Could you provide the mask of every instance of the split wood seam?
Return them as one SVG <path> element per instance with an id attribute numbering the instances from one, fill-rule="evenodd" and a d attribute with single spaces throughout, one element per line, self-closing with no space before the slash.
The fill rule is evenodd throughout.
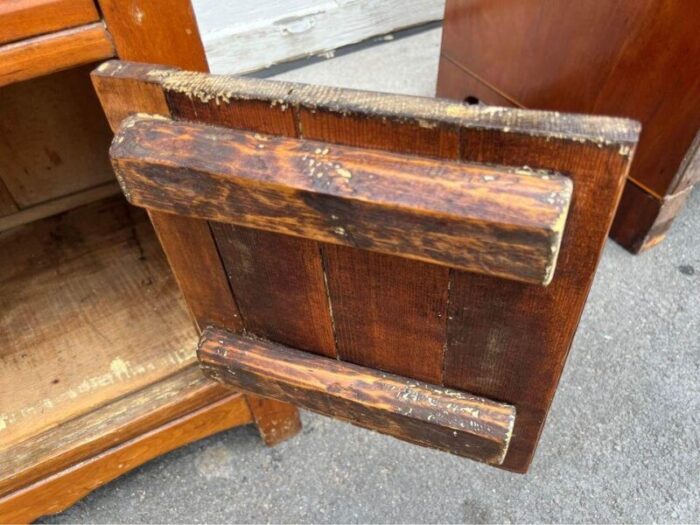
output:
<path id="1" fill-rule="evenodd" d="M 269 135 L 140 115 L 128 117 L 115 137 L 110 153 L 115 173 L 128 200 L 136 206 L 203 219 L 234 224 L 424 261 L 474 272 L 538 284 L 548 284 L 552 278 L 572 193 L 572 181 L 558 174 L 523 172 L 509 168 L 496 168 Z"/>

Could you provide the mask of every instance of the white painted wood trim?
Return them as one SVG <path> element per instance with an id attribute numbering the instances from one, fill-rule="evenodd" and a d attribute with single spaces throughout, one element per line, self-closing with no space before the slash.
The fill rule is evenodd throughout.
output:
<path id="1" fill-rule="evenodd" d="M 319 54 L 331 54 L 337 48 L 410 27 L 443 19 L 445 0 L 239 0 L 232 2 L 221 0 L 194 0 L 193 4 L 212 72 L 234 74 L 259 70 L 275 64 Z"/>

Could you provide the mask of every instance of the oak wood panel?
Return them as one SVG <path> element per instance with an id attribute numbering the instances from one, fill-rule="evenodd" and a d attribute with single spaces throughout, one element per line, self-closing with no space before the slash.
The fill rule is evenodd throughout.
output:
<path id="1" fill-rule="evenodd" d="M 332 321 L 327 297 L 319 244 L 314 241 L 279 235 L 248 228 L 212 223 L 216 238 L 230 277 L 234 292 L 250 330 L 282 343 L 324 355 L 335 355 Z M 287 104 L 274 102 L 285 96 L 284 85 L 254 81 L 250 89 L 232 90 L 225 98 L 205 96 L 197 99 L 179 90 L 165 90 L 173 113 L 178 119 L 192 120 L 268 134 L 298 137 L 298 128 L 294 113 Z M 256 91 L 256 87 L 266 87 L 267 91 Z M 255 261 L 254 267 L 245 263 Z M 269 249 L 274 242 L 274 250 Z"/>
<path id="2" fill-rule="evenodd" d="M 104 119 L 100 105 L 89 79 L 89 72 L 92 66 L 88 65 L 5 86 L 0 89 L 0 176 L 20 209 L 26 209 L 45 202 L 87 190 L 115 180 L 107 153 L 112 135 Z"/>
<path id="3" fill-rule="evenodd" d="M 0 454 L 0 497 L 86 459 L 122 442 L 130 439 L 231 394 L 230 390 L 204 377 L 197 364 L 192 364 L 181 371 L 76 418 L 63 423 L 57 427 L 32 437 L 3 450 Z"/>
<path id="4" fill-rule="evenodd" d="M 399 438 L 412 443 L 436 448 L 489 463 L 500 464 L 507 450 L 515 415 L 513 407 L 460 392 L 312 354 L 255 338 L 240 336 L 209 327 L 203 333 L 198 349 L 198 356 L 203 369 L 209 377 L 257 394 L 295 403 L 315 411 Z"/>
<path id="5" fill-rule="evenodd" d="M 0 498 L 0 521 L 7 523 L 19 523 L 30 522 L 43 515 L 58 513 L 70 506 L 93 490 L 162 454 L 226 429 L 251 422 L 251 414 L 243 396 L 236 393 L 120 444 L 71 467 L 10 494 Z"/>
<path id="6" fill-rule="evenodd" d="M 559 171 L 571 177 L 576 188 L 561 249 L 558 270 L 550 285 L 545 288 L 455 271 L 452 278 L 444 384 L 511 403 L 519 410 L 509 454 L 504 463 L 505 468 L 523 472 L 528 467 L 557 385 L 592 282 L 594 272 L 622 190 L 634 147 L 635 126 L 618 121 L 619 131 L 604 125 L 589 140 L 577 141 L 555 135 L 547 140 L 525 132 L 500 133 L 496 130 L 464 128 L 462 135 L 462 155 L 465 160 L 501 164 L 516 164 Z"/>
<path id="7" fill-rule="evenodd" d="M 196 220 L 187 220 L 151 211 L 150 216 L 180 287 L 186 292 L 185 299 L 200 327 L 212 321 L 232 329 L 240 329 L 240 317 L 229 288 L 224 267 L 222 263 L 207 224 Z M 198 70 L 207 70 L 204 53 L 198 38 L 184 49 L 167 45 L 167 29 L 174 33 L 184 28 L 186 33 L 194 22 L 189 1 L 167 2 L 169 17 L 156 19 L 162 12 L 158 2 L 139 3 L 105 0 L 101 5 L 113 33 L 126 32 L 119 51 L 121 57 L 182 65 Z M 164 76 L 172 72 L 170 68 L 112 61 L 104 64 L 92 73 L 93 81 L 113 130 L 124 117 L 141 111 L 170 116 L 170 110 L 166 103 L 161 83 Z M 285 407 L 275 400 L 260 400 L 250 407 L 255 413 L 255 420 L 264 441 L 274 443 L 293 436 L 300 426 L 298 411 L 292 407 Z M 160 26 L 155 33 L 145 32 L 149 25 L 135 27 L 119 14 L 123 8 L 143 9 L 149 13 L 149 23 L 157 19 Z M 277 429 L 273 438 L 266 433 L 271 428 Z M 209 286 L 202 286 L 201 278 Z M 195 264 L 196 271 L 190 272 Z"/>
<path id="8" fill-rule="evenodd" d="M 700 41 L 696 36 L 700 20 L 700 12 L 685 2 L 658 2 L 653 0 L 599 1 L 591 4 L 549 1 L 535 7 L 526 0 L 509 0 L 498 2 L 483 0 L 452 0 L 447 4 L 443 38 L 443 53 L 506 93 L 525 107 L 623 116 L 641 121 L 644 129 L 630 175 L 659 197 L 675 190 L 677 170 L 700 125 L 700 106 L 695 95 L 700 89 Z"/>
<path id="9" fill-rule="evenodd" d="M 195 362 L 196 334 L 157 240 L 143 212 L 128 205 L 122 197 L 115 197 L 0 234 L 0 312 L 0 406 L 0 449 L 41 433 L 172 374 Z M 145 342 L 142 336 L 149 327 L 160 331 Z"/>
<path id="10" fill-rule="evenodd" d="M 551 279 L 572 190 L 570 179 L 554 174 L 523 173 L 321 143 L 268 136 L 137 115 L 127 120 L 115 138 L 109 155 L 125 195 L 135 205 L 166 212 L 236 224 L 336 244 L 360 248 L 511 279 L 547 284 Z"/>
<path id="11" fill-rule="evenodd" d="M 114 56 L 115 51 L 110 37 L 102 22 L 86 25 L 0 46 L 0 86 L 13 83 L 101 60 Z"/>
<path id="12" fill-rule="evenodd" d="M 3 0 L 0 4 L 0 44 L 89 23 L 99 21 L 99 16 L 93 0 Z"/>

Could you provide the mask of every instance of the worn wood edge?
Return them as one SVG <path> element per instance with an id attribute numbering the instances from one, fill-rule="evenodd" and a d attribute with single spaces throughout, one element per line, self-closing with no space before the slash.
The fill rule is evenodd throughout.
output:
<path id="1" fill-rule="evenodd" d="M 112 57 L 115 55 L 114 44 L 102 21 L 91 24 L 67 29 L 0 46 L 0 63 L 16 64 L 14 68 L 8 67 L 0 67 L 0 86 L 67 69 Z"/>
<path id="2" fill-rule="evenodd" d="M 120 186 L 115 180 L 107 183 L 71 194 L 37 204 L 28 208 L 21 209 L 14 213 L 0 217 L 0 232 L 4 231 L 38 220 L 49 217 L 98 200 L 115 195 L 120 193 Z"/>
<path id="3" fill-rule="evenodd" d="M 61 512 L 97 488 L 157 457 L 187 444 L 225 430 L 252 422 L 252 417 L 243 395 L 235 393 L 164 424 L 125 442 L 119 444 L 83 461 L 0 498 L 0 523 L 19 523 L 30 522 L 41 516 Z"/>
<path id="4" fill-rule="evenodd" d="M 630 156 L 641 129 L 638 122 L 629 119 L 499 107 L 470 106 L 443 99 L 389 94 L 288 82 L 223 75 L 204 75 L 200 73 L 179 71 L 166 74 L 153 73 L 163 84 L 164 90 L 180 93 L 203 102 L 227 103 L 233 99 L 268 101 L 273 106 L 279 105 L 283 109 L 300 107 L 345 115 L 350 114 L 370 114 L 376 117 L 401 122 L 412 122 L 422 127 L 431 128 L 444 125 L 468 128 L 499 129 L 505 132 L 515 132 L 558 139 L 594 143 L 600 146 L 617 146 L 621 155 Z"/>
<path id="5" fill-rule="evenodd" d="M 129 393 L 39 434 L 0 450 L 0 496 L 34 482 L 39 479 L 74 464 L 128 439 L 193 410 L 231 394 L 231 390 L 207 379 L 202 374 L 195 362 L 186 368 L 145 387 Z"/>
<path id="6" fill-rule="evenodd" d="M 327 148 L 325 143 L 315 141 L 273 137 L 204 125 L 167 121 L 168 134 L 211 142 L 212 149 L 229 141 L 234 135 L 258 146 L 250 151 L 257 155 L 266 155 L 274 150 L 274 144 L 279 142 L 282 150 L 292 158 L 300 157 L 302 161 L 310 155 L 313 166 L 300 162 L 299 178 L 285 182 L 259 181 L 225 173 L 228 163 L 218 166 L 212 161 L 209 173 L 205 169 L 205 160 L 195 157 L 189 165 L 182 159 L 172 163 L 167 159 L 149 158 L 147 135 L 163 128 L 164 117 L 137 114 L 125 119 L 113 141 L 110 153 L 115 173 L 125 195 L 131 203 L 172 213 L 181 211 L 151 203 L 142 189 L 133 183 L 134 170 L 156 166 L 190 170 L 195 179 L 199 176 L 234 180 L 249 183 L 253 193 L 256 185 L 268 188 L 278 187 L 302 199 L 308 192 L 334 200 L 352 202 L 357 206 L 380 206 L 386 209 L 432 220 L 440 217 L 455 228 L 460 224 L 494 229 L 493 236 L 479 240 L 490 244 L 493 251 L 500 244 L 503 255 L 493 258 L 501 262 L 499 266 L 488 265 L 484 256 L 468 256 L 464 244 L 457 254 L 446 250 L 421 250 L 421 242 L 415 242 L 403 248 L 397 243 L 385 246 L 378 240 L 372 245 L 357 241 L 364 234 L 353 225 L 353 235 L 345 234 L 350 228 L 339 211 L 319 228 L 310 221 L 306 222 L 308 239 L 356 247 L 515 280 L 547 285 L 553 276 L 573 189 L 571 180 L 558 174 L 506 167 L 496 168 L 478 164 L 474 165 L 443 160 L 439 161 L 395 153 L 385 152 L 387 164 L 393 166 L 405 163 L 412 178 L 426 184 L 442 185 L 441 181 L 422 176 L 420 172 L 407 167 L 418 162 L 430 172 L 439 167 L 454 175 L 469 170 L 473 188 L 463 193 L 466 200 L 463 214 L 439 202 L 432 208 L 398 195 L 396 200 L 374 199 L 364 190 L 343 195 L 317 184 L 313 173 L 317 166 L 332 165 L 326 180 L 340 172 L 339 180 L 352 188 L 354 167 L 343 163 L 344 156 L 351 156 L 359 150 L 350 146 Z M 536 221 L 525 212 L 518 214 L 509 208 L 517 199 L 508 199 L 505 192 L 499 200 L 492 196 L 489 205 L 482 209 L 475 203 L 489 200 L 476 187 L 480 182 L 485 190 L 506 176 L 521 182 L 503 185 L 511 188 L 539 177 L 541 198 L 532 197 L 550 219 L 548 223 L 540 216 Z M 250 224 L 229 211 L 223 204 L 210 203 L 208 213 L 200 214 L 194 208 L 188 216 L 261 228 L 299 236 L 298 232 L 277 228 L 278 220 L 268 225 Z M 508 235 L 498 235 L 506 232 L 528 232 L 539 238 L 541 242 L 526 244 L 508 240 Z M 415 220 L 405 226 L 417 235 L 421 230 Z M 425 229 L 425 246 L 432 246 L 438 237 L 429 242 L 431 232 Z M 506 253 L 513 253 L 513 265 L 504 264 Z M 523 259 L 518 262 L 518 254 L 538 265 L 530 268 Z M 178 190 L 177 182 L 167 185 L 168 190 Z M 333 223 L 335 227 L 328 229 L 326 223 Z M 361 169 L 371 170 L 369 163 Z M 432 232 L 442 239 L 443 233 Z M 458 237 L 453 237 L 453 243 L 459 243 Z M 377 171 L 379 178 L 388 178 Z M 392 232 L 401 226 L 395 223 Z"/>
<path id="7" fill-rule="evenodd" d="M 257 394 L 296 404 L 311 410 L 420 445 L 432 447 L 495 465 L 500 465 L 506 456 L 516 416 L 515 407 L 463 392 L 414 380 L 326 357 L 308 353 L 254 337 L 233 334 L 219 328 L 209 327 L 204 330 L 198 346 L 198 356 L 202 370 L 211 378 Z M 400 433 L 402 424 L 413 424 L 426 429 L 428 433 L 437 431 L 451 433 L 456 441 L 463 440 L 453 446 L 445 446 L 428 438 Z M 383 424 L 377 425 L 346 413 L 354 408 L 378 414 Z M 268 360 L 281 368 L 256 369 L 256 359 L 258 365 Z M 305 392 L 315 392 L 325 399 L 316 403 L 306 396 Z M 468 450 L 472 446 L 477 446 L 489 443 L 489 452 Z M 333 403 L 346 409 L 333 410 Z M 274 386 L 267 388 L 265 382 L 269 382 Z"/>

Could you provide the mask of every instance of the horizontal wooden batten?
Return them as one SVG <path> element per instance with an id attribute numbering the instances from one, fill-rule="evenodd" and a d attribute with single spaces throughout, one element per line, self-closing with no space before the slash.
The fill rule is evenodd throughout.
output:
<path id="1" fill-rule="evenodd" d="M 492 464 L 500 464 L 505 457 L 516 415 L 514 407 L 462 392 L 433 385 L 293 349 L 264 340 L 233 334 L 210 326 L 203 333 L 197 350 L 202 370 L 211 378 L 255 394 L 287 402 L 413 443 L 431 447 Z"/>
<path id="2" fill-rule="evenodd" d="M 127 198 L 135 205 L 172 213 L 255 228 L 414 259 L 475 272 L 532 283 L 547 284 L 552 277 L 572 192 L 571 180 L 562 176 L 488 167 L 284 137 L 280 137 L 144 116 L 134 116 L 127 120 L 115 138 L 111 150 L 112 162 Z"/>
<path id="3" fill-rule="evenodd" d="M 112 41 L 102 22 L 82 26 L 0 46 L 0 86 L 21 81 L 112 57 L 115 53 Z"/>

